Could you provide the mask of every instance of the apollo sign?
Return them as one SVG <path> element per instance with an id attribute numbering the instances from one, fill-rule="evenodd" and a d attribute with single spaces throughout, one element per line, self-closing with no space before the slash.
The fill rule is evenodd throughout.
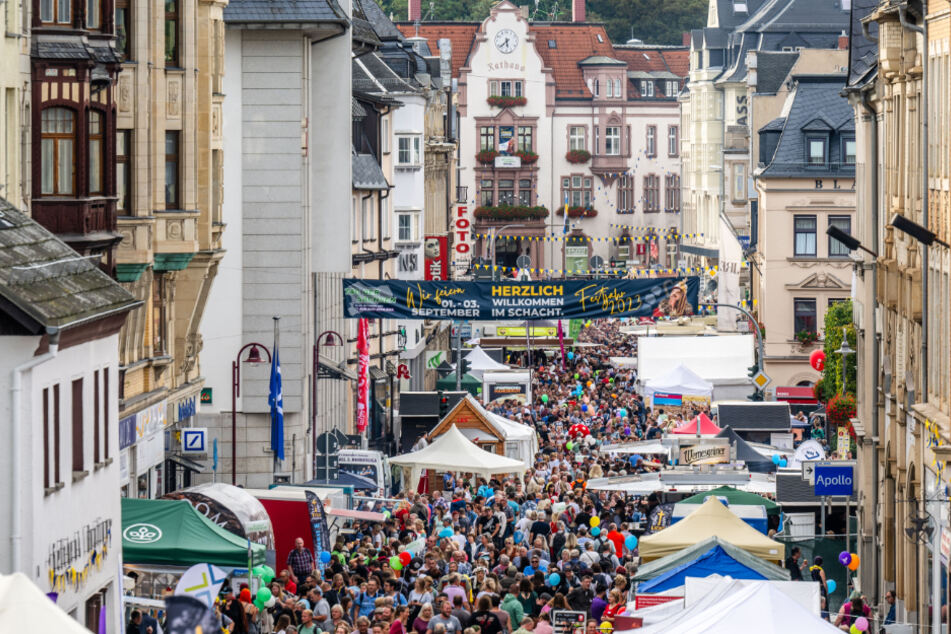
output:
<path id="1" fill-rule="evenodd" d="M 815 468 L 815 485 L 814 492 L 816 496 L 852 496 L 854 489 L 854 474 L 852 465 L 817 464 Z"/>

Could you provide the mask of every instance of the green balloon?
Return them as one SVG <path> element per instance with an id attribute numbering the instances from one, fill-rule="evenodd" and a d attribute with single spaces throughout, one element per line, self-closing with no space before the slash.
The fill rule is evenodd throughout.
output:
<path id="1" fill-rule="evenodd" d="M 256 599 L 262 603 L 266 603 L 268 601 L 272 598 L 272 594 L 270 590 L 266 587 L 261 587 L 258 591 L 256 595 Z"/>
<path id="2" fill-rule="evenodd" d="M 265 608 L 265 603 L 260 601 L 259 599 L 255 598 L 253 602 L 254 605 L 260 610 L 264 610 Z"/>
<path id="3" fill-rule="evenodd" d="M 541 397 L 541 401 L 546 404 L 549 400 L 549 396 L 547 394 L 543 394 Z"/>
<path id="4" fill-rule="evenodd" d="M 574 375 L 574 379 L 579 379 L 579 373 L 575 373 Z"/>
<path id="5" fill-rule="evenodd" d="M 573 442 L 569 441 L 566 443 L 566 447 L 569 451 L 573 449 Z"/>
<path id="6" fill-rule="evenodd" d="M 393 570 L 398 571 L 402 569 L 403 565 L 398 556 L 392 556 L 389 560 L 389 565 Z"/>
<path id="7" fill-rule="evenodd" d="M 258 577 L 263 577 L 265 573 L 265 568 L 262 564 L 251 569 L 251 575 Z"/>

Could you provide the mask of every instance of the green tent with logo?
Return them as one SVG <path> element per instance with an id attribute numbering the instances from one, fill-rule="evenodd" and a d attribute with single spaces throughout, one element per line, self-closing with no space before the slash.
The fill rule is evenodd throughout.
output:
<path id="1" fill-rule="evenodd" d="M 779 515 L 781 511 L 780 504 L 751 492 L 743 491 L 727 486 L 722 486 L 711 490 L 698 493 L 680 501 L 684 504 L 703 504 L 707 497 L 725 498 L 730 506 L 761 506 L 765 507 L 767 515 Z"/>
<path id="2" fill-rule="evenodd" d="M 188 501 L 180 500 L 129 499 L 122 498 L 122 543 L 124 563 L 178 566 L 189 566 L 199 563 L 204 563 L 235 568 L 247 568 L 265 563 L 265 546 L 254 544 L 218 526 L 196 510 Z"/>
<path id="3" fill-rule="evenodd" d="M 478 398 L 480 397 L 483 385 L 481 381 L 471 374 L 463 374 L 460 385 L 462 390 L 466 391 Z M 437 390 L 454 391 L 456 387 L 456 375 L 454 371 L 445 377 L 438 379 L 436 384 Z"/>

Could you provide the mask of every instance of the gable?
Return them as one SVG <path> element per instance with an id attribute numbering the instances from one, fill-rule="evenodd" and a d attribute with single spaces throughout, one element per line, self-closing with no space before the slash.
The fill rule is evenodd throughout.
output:
<path id="1" fill-rule="evenodd" d="M 433 437 L 439 436 L 449 430 L 453 424 L 466 436 L 472 440 L 478 437 L 480 443 L 485 442 L 499 442 L 503 439 L 484 413 L 479 411 L 472 403 L 469 398 L 463 398 L 456 405 L 430 432 Z"/>
<path id="2" fill-rule="evenodd" d="M 820 290 L 851 291 L 851 284 L 841 281 L 834 275 L 824 272 L 818 272 L 810 275 L 798 283 L 794 284 L 788 284 L 784 287 L 789 290 Z"/>

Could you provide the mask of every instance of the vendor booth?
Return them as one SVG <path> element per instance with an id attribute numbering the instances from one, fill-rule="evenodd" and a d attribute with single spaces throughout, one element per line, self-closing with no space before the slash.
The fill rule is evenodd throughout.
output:
<path id="1" fill-rule="evenodd" d="M 394 457 L 389 462 L 403 467 L 408 476 L 404 475 L 404 484 L 407 491 L 415 491 L 423 470 L 427 469 L 437 473 L 473 473 L 487 478 L 499 474 L 524 474 L 528 467 L 523 461 L 510 458 L 483 450 L 469 439 L 453 424 L 449 429 L 422 450 Z"/>
<path id="2" fill-rule="evenodd" d="M 650 561 L 675 553 L 710 537 L 716 536 L 763 559 L 774 561 L 784 561 L 785 545 L 768 538 L 744 522 L 714 497 L 709 499 L 697 510 L 678 523 L 673 524 L 661 531 L 642 538 L 639 543 L 639 552 L 643 560 Z"/>
<path id="3" fill-rule="evenodd" d="M 766 509 L 761 505 L 739 505 L 727 504 L 730 512 L 764 535 L 768 534 L 769 524 Z M 703 500 L 695 503 L 684 501 L 675 504 L 671 516 L 671 525 L 681 521 L 702 506 Z M 723 498 L 716 498 L 723 502 Z M 690 496 L 694 498 L 699 496 Z"/>
<path id="4" fill-rule="evenodd" d="M 670 433 L 681 435 L 706 435 L 715 436 L 723 430 L 715 424 L 706 414 L 702 413 L 695 417 L 688 423 L 680 427 L 672 429 Z"/>
<path id="5" fill-rule="evenodd" d="M 266 549 L 273 550 L 274 546 L 273 532 L 270 519 L 265 508 L 258 500 L 244 489 L 229 484 L 219 483 L 206 483 L 167 494 L 162 499 L 185 499 L 200 513 L 219 526 L 243 539 L 248 539 L 253 543 L 263 545 Z"/>
<path id="6" fill-rule="evenodd" d="M 522 404 L 531 403 L 531 373 L 527 371 L 493 371 L 483 373 L 483 402 L 486 406 L 490 406 L 497 402 L 501 403 L 507 400 L 515 400 Z"/>
<path id="7" fill-rule="evenodd" d="M 484 450 L 500 455 L 519 460 L 527 467 L 531 466 L 539 449 L 537 437 L 534 428 L 508 419 L 488 411 L 472 395 L 467 395 L 459 401 L 439 423 L 429 431 L 430 438 L 437 438 L 455 425 L 464 436 Z"/>
<path id="8" fill-rule="evenodd" d="M 88 630 L 71 617 L 42 591 L 24 573 L 16 572 L 9 575 L 0 575 L 0 632 L 11 633 L 25 632 L 68 634 L 90 634 Z M 119 625 L 114 623 L 110 631 L 119 631 Z"/>
<path id="9" fill-rule="evenodd" d="M 637 585 L 637 593 L 657 593 L 683 586 L 687 577 L 705 577 L 717 574 L 739 579 L 757 579 L 790 580 L 790 572 L 784 568 L 766 561 L 717 537 L 713 536 L 678 552 L 645 564 L 639 568 L 633 580 Z"/>
<path id="10" fill-rule="evenodd" d="M 711 384 L 712 400 L 735 399 L 744 399 L 754 390 L 748 375 L 749 369 L 754 363 L 754 340 L 752 335 L 735 335 L 668 337 L 639 337 L 638 342 L 638 376 L 645 385 L 668 375 L 680 365 L 686 366 L 695 375 Z"/>
<path id="11" fill-rule="evenodd" d="M 645 380 L 642 393 L 646 401 L 655 409 L 662 409 L 666 412 L 686 410 L 690 414 L 690 406 L 699 407 L 709 406 L 713 392 L 713 384 L 705 380 L 685 365 L 679 364 L 662 374 Z"/>
<path id="12" fill-rule="evenodd" d="M 460 389 L 474 396 L 479 397 L 482 392 L 482 381 L 477 377 L 470 373 L 466 373 L 462 378 L 460 384 Z M 456 373 L 453 372 L 443 377 L 438 379 L 436 383 L 436 389 L 444 391 L 455 391 L 456 387 Z"/>
<path id="13" fill-rule="evenodd" d="M 735 505 L 758 506 L 764 507 L 768 516 L 780 515 L 781 511 L 780 505 L 773 501 L 759 495 L 727 486 L 722 486 L 684 499 L 681 503 L 701 505 L 710 497 L 714 497 L 726 500 L 728 505 L 732 510 Z"/>
<path id="14" fill-rule="evenodd" d="M 768 457 L 764 455 L 744 440 L 734 431 L 728 425 L 716 436 L 719 438 L 727 438 L 732 446 L 734 459 L 739 462 L 743 462 L 749 471 L 761 473 L 771 473 L 776 471 L 777 465 L 772 462 L 771 455 Z"/>
<path id="15" fill-rule="evenodd" d="M 499 362 L 489 356 L 480 346 L 477 346 L 469 352 L 464 357 L 467 367 L 467 371 L 477 379 L 481 380 L 485 372 L 490 371 L 505 371 L 509 370 L 509 366 Z"/>

